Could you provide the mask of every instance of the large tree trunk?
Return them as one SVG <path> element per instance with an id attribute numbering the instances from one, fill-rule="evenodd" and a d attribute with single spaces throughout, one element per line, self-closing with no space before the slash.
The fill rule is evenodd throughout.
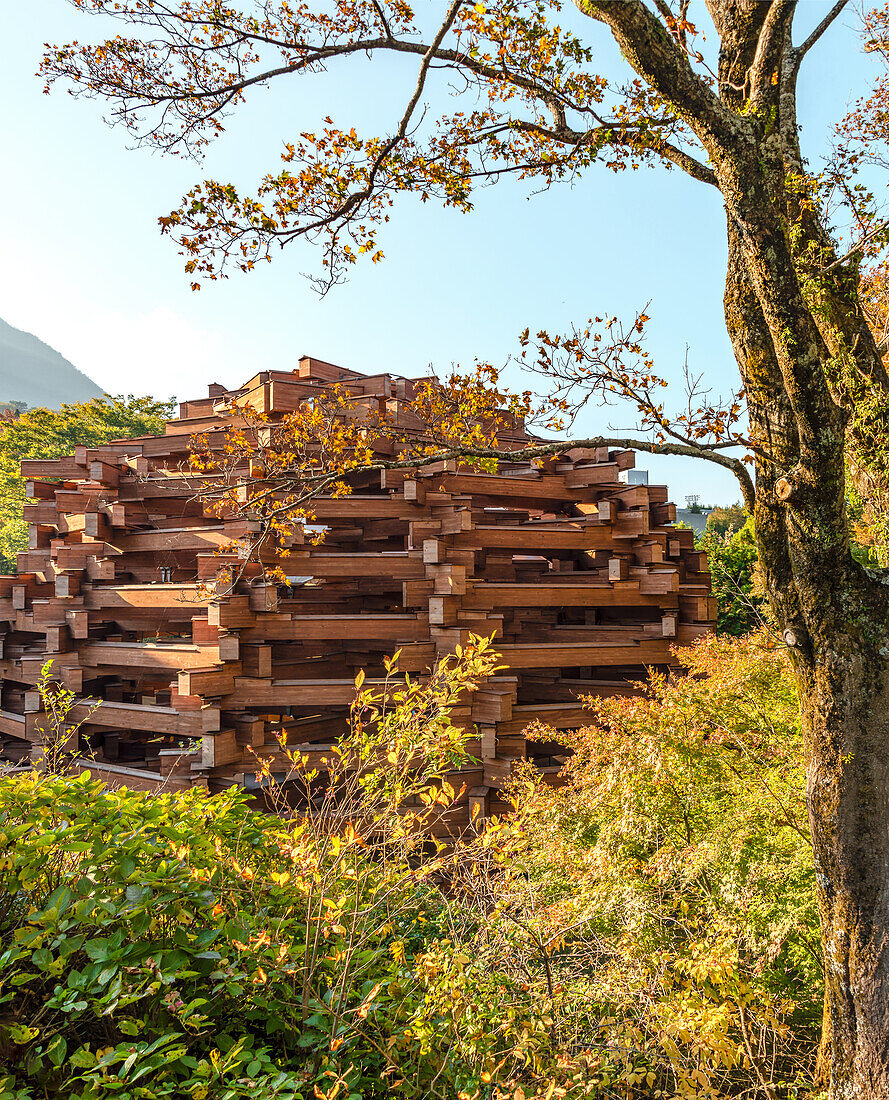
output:
<path id="1" fill-rule="evenodd" d="M 765 586 L 772 610 L 794 657 L 807 750 L 807 793 L 823 939 L 826 989 L 824 1031 L 819 1069 L 825 1071 L 833 1100 L 857 1097 L 889 1097 L 889 601 L 889 590 L 873 583 L 851 557 L 843 510 L 843 433 L 837 409 L 824 393 L 794 400 L 794 384 L 806 371 L 821 372 L 825 351 L 819 344 L 789 256 L 782 257 L 775 219 L 768 214 L 752 225 L 730 215 L 728 226 L 729 255 L 725 301 L 727 327 L 747 390 L 752 435 L 762 448 L 756 464 L 756 532 Z M 731 170 L 739 178 L 761 174 L 757 186 L 782 185 L 752 164 L 739 162 Z M 767 266 L 777 262 L 785 269 L 779 305 Z M 807 342 L 776 339 L 776 325 L 810 334 Z M 763 248 L 771 252 L 767 261 L 754 253 Z M 775 320 L 779 308 L 785 310 L 785 319 Z M 784 479 L 781 497 L 775 488 Z"/>
<path id="2" fill-rule="evenodd" d="M 833 1099 L 889 1097 L 889 588 L 876 583 L 852 560 L 844 509 L 844 463 L 847 423 L 857 452 L 870 453 L 885 414 L 879 399 L 855 402 L 856 387 L 873 395 L 885 388 L 886 374 L 869 331 L 861 332 L 862 315 L 854 290 L 833 283 L 849 279 L 841 268 L 832 279 L 818 281 L 816 272 L 800 269 L 812 255 L 831 258 L 832 244 L 813 210 L 787 185 L 786 174 L 802 171 L 795 111 L 795 83 L 799 60 L 790 47 L 787 25 L 777 123 L 754 132 L 754 154 L 733 139 L 721 143 L 720 187 L 727 199 L 729 252 L 725 304 L 727 326 L 748 396 L 752 437 L 757 444 L 755 521 L 760 560 L 770 606 L 792 652 L 798 682 L 807 755 L 807 795 L 824 950 L 825 1013 L 820 1064 Z M 724 101 L 740 111 L 770 5 L 740 0 L 719 0 L 710 6 L 721 35 L 720 76 Z"/>
<path id="3" fill-rule="evenodd" d="M 889 586 L 866 574 L 852 558 L 845 503 L 845 461 L 848 443 L 868 460 L 879 458 L 889 402 L 889 380 L 857 302 L 855 275 L 832 261 L 832 245 L 819 219 L 817 195 L 804 178 L 795 106 L 795 79 L 804 51 L 790 44 L 795 3 L 778 0 L 708 0 L 720 40 L 718 83 L 713 91 L 692 72 L 678 23 L 658 22 L 638 0 L 576 0 L 582 9 L 608 24 L 627 61 L 693 131 L 707 154 L 727 211 L 729 248 L 725 317 L 746 388 L 756 466 L 755 517 L 758 546 L 770 604 L 792 654 L 798 680 L 807 750 L 808 801 L 823 937 L 826 980 L 826 1039 L 830 1049 L 830 1089 L 833 1100 L 889 1098 Z"/>
<path id="4" fill-rule="evenodd" d="M 758 463 L 755 520 L 762 574 L 772 610 L 792 652 L 801 702 L 807 757 L 807 794 L 823 939 L 826 989 L 823 1052 L 819 1064 L 834 1099 L 889 1097 L 889 611 L 884 597 L 842 547 L 821 543 L 818 523 L 807 522 L 806 505 L 785 504 L 774 494 L 777 477 L 797 448 L 785 393 L 777 386 L 774 353 L 762 338 L 766 328 L 734 242 L 731 248 L 725 312 L 748 390 L 753 427 L 780 461 Z"/>
<path id="5" fill-rule="evenodd" d="M 823 933 L 827 1016 L 824 1030 L 832 1052 L 829 1060 L 831 1096 L 836 1099 L 889 1097 L 889 669 L 885 652 L 889 647 L 885 623 L 873 622 L 867 609 L 857 612 L 851 604 L 844 624 L 826 620 L 811 626 L 810 652 L 796 657 L 807 749 L 807 800 L 813 841 L 819 906 Z"/>
<path id="6" fill-rule="evenodd" d="M 752 433 L 763 449 L 757 463 L 755 522 L 762 571 L 770 604 L 792 654 L 798 682 L 807 755 L 807 793 L 823 939 L 826 989 L 822 1067 L 833 1099 L 889 1097 L 889 598 L 889 587 L 874 582 L 852 559 L 843 514 L 843 434 L 823 394 L 801 411 L 791 398 L 793 378 L 821 364 L 807 365 L 801 354 L 793 364 L 781 363 L 783 351 L 763 308 L 775 287 L 763 287 L 762 267 L 757 287 L 751 273 L 750 250 L 767 246 L 775 259 L 774 229 L 769 218 L 750 228 L 729 218 L 729 258 L 725 300 L 727 326 L 747 390 Z M 785 284 L 782 308 L 804 311 Z M 811 318 L 802 317 L 800 328 L 811 327 Z M 775 489 L 783 478 L 783 498 Z"/>
<path id="7" fill-rule="evenodd" d="M 824 1038 L 831 1096 L 835 1099 L 889 1097 L 889 611 L 889 588 L 875 583 L 852 559 L 843 515 L 842 434 L 822 394 L 802 416 L 788 394 L 787 374 L 799 376 L 806 363 L 781 364 L 773 323 L 768 322 L 761 302 L 774 288 L 755 287 L 748 258 L 756 230 L 743 243 L 731 222 L 725 317 L 748 393 L 752 432 L 769 456 L 757 461 L 756 532 L 765 585 L 774 615 L 792 652 L 799 688 L 807 754 L 807 793 L 823 939 L 826 988 Z M 771 239 L 768 225 L 760 228 L 762 242 Z M 793 309 L 792 294 L 785 291 L 784 307 Z"/>

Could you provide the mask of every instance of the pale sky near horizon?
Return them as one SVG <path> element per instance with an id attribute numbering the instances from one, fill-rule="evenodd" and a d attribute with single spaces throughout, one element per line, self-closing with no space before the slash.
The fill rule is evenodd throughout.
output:
<path id="1" fill-rule="evenodd" d="M 481 359 L 499 363 L 517 349 L 517 335 L 527 326 L 558 331 L 597 313 L 631 318 L 650 301 L 649 349 L 664 376 L 677 378 L 685 358 L 722 393 L 737 385 L 737 373 L 721 316 L 725 250 L 721 200 L 716 190 L 659 169 L 617 175 L 596 166 L 576 185 L 529 197 L 529 186 L 512 182 L 476 193 L 476 210 L 468 216 L 403 199 L 380 236 L 385 262 L 357 266 L 350 281 L 320 300 L 301 273 L 318 271 L 319 256 L 298 243 L 255 272 L 192 292 L 173 243 L 159 235 L 157 222 L 204 173 L 249 187 L 276 164 L 282 141 L 316 127 L 325 114 L 373 134 L 388 129 L 412 73 L 396 63 L 342 64 L 324 76 L 299 80 L 282 92 L 258 92 L 240 111 L 202 165 L 128 148 L 124 132 L 103 125 L 100 105 L 55 92 L 46 97 L 36 73 L 43 43 L 98 38 L 99 21 L 77 14 L 65 0 L 0 1 L 0 80 L 5 108 L 0 119 L 0 225 L 6 260 L 0 271 L 0 317 L 50 344 L 109 392 L 202 397 L 210 381 L 235 386 L 260 369 L 291 369 L 304 353 L 359 370 L 415 374 Z M 862 52 L 852 11 L 811 53 L 801 79 L 800 112 L 805 148 L 814 169 L 828 148 L 832 126 L 873 78 L 873 64 Z M 676 502 L 692 491 L 717 504 L 740 497 L 732 475 L 705 463 L 639 456 L 654 480 L 667 483 Z M 590 410 L 579 427 L 586 433 L 631 428 L 631 414 L 608 408 Z M 802 0 L 797 38 L 829 8 L 828 0 Z M 602 29 L 584 20 L 579 25 L 612 65 Z M 512 374 L 514 384 L 533 384 Z"/>

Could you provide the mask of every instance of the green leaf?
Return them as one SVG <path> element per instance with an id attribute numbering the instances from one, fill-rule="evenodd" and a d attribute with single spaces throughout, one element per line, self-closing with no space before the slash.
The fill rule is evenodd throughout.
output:
<path id="1" fill-rule="evenodd" d="M 67 1040 L 61 1035 L 56 1035 L 51 1041 L 47 1049 L 47 1055 L 52 1064 L 57 1067 L 61 1066 L 65 1058 L 67 1050 Z"/>
<path id="2" fill-rule="evenodd" d="M 39 1029 L 20 1024 L 13 1024 L 8 1026 L 8 1034 L 16 1044 L 23 1045 L 29 1043 L 39 1035 Z"/>
<path id="3" fill-rule="evenodd" d="M 41 948 L 33 952 L 32 956 L 32 960 L 39 970 L 45 970 L 51 965 L 54 960 L 52 952 L 45 948 Z"/>
<path id="4" fill-rule="evenodd" d="M 109 957 L 109 944 L 107 939 L 97 939 L 87 942 L 84 946 L 85 953 L 92 959 L 97 962 L 105 962 Z"/>
<path id="5" fill-rule="evenodd" d="M 71 1056 L 69 1060 L 72 1065 L 78 1068 L 89 1068 L 95 1065 L 96 1061 L 96 1057 L 88 1047 L 84 1046 L 75 1051 Z"/>

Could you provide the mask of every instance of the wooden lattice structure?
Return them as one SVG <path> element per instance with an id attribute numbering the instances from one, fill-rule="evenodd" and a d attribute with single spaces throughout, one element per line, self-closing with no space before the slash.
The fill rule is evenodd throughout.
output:
<path id="1" fill-rule="evenodd" d="M 382 657 L 401 648 L 401 670 L 419 674 L 472 634 L 494 635 L 508 669 L 473 694 L 456 718 L 474 732 L 469 748 L 480 763 L 459 778 L 467 792 L 452 825 L 467 821 L 471 801 L 484 813 L 494 810 L 515 761 L 531 753 L 543 770 L 558 770 L 557 746 L 525 742 L 522 729 L 534 718 L 565 729 L 585 722 L 578 695 L 631 693 L 648 668 L 669 666 L 672 645 L 689 643 L 711 629 L 715 609 L 704 555 L 694 549 L 690 530 L 676 530 L 666 487 L 626 483 L 635 455 L 627 451 L 567 449 L 541 469 L 525 463 L 503 464 L 497 475 L 468 472 L 453 465 L 361 474 L 352 496 L 317 499 L 312 508 L 328 532 L 321 546 L 299 545 L 285 563 L 290 584 L 275 584 L 249 568 L 227 596 L 207 592 L 221 568 L 231 562 L 231 544 L 252 534 L 243 517 L 221 518 L 198 499 L 183 471 L 194 434 L 219 442 L 240 405 L 276 417 L 336 380 L 368 404 L 398 410 L 412 382 L 387 375 L 367 377 L 305 357 L 294 372 L 263 371 L 235 392 L 211 385 L 209 398 L 185 402 L 164 435 L 78 449 L 67 459 L 25 462 L 30 549 L 19 557 L 19 575 L 0 577 L 0 731 L 5 759 L 19 762 L 41 756 L 44 718 L 35 684 L 47 659 L 62 684 L 101 703 L 80 731 L 93 773 L 147 789 L 253 784 L 256 754 L 276 757 L 279 731 L 318 759 L 344 726 L 358 670 L 382 677 Z M 528 439 L 517 427 L 513 446 Z"/>

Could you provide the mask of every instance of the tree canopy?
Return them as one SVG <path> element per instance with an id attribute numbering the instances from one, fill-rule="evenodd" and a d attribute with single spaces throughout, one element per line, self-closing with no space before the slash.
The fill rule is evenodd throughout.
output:
<path id="1" fill-rule="evenodd" d="M 172 415 L 173 403 L 129 395 L 112 398 L 96 399 L 87 403 L 64 405 L 58 410 L 40 408 L 28 410 L 14 419 L 0 422 L 0 572 L 15 572 L 16 554 L 28 548 L 28 531 L 22 517 L 22 508 L 25 498 L 25 486 L 20 467 L 22 460 L 57 458 L 73 454 L 77 445 L 91 447 L 113 440 L 162 433 L 164 421 Z"/>

